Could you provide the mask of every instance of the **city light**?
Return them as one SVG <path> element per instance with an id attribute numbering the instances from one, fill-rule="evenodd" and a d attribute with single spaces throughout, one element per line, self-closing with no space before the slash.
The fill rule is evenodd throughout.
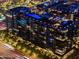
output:
<path id="1" fill-rule="evenodd" d="M 79 58 L 79 26 L 79 1 L 75 0 L 74 1 L 62 0 L 0 0 L 0 58 L 8 58 L 31 59 L 74 59 Z"/>

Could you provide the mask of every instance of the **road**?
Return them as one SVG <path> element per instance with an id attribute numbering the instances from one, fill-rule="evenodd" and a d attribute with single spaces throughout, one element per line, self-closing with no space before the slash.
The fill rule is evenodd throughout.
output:
<path id="1" fill-rule="evenodd" d="M 7 44 L 0 42 L 0 59 L 3 58 L 4 59 L 8 58 L 7 59 L 11 58 L 9 59 L 26 59 L 28 58 L 24 58 L 24 56 L 20 53 L 18 52 L 12 47 Z M 30 59 L 29 57 L 28 59 Z"/>
<path id="2" fill-rule="evenodd" d="M 7 29 L 6 24 L 5 22 L 0 22 L 0 30 L 6 30 Z"/>

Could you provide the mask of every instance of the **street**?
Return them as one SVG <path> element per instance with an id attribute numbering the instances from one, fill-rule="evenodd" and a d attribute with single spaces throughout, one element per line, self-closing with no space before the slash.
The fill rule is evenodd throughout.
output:
<path id="1" fill-rule="evenodd" d="M 13 59 L 26 59 L 28 58 L 24 58 L 24 56 L 20 53 L 18 52 L 12 47 L 7 44 L 0 42 L 0 58 L 4 58 L 3 59 L 7 58 L 8 59 L 8 58 Z"/>

